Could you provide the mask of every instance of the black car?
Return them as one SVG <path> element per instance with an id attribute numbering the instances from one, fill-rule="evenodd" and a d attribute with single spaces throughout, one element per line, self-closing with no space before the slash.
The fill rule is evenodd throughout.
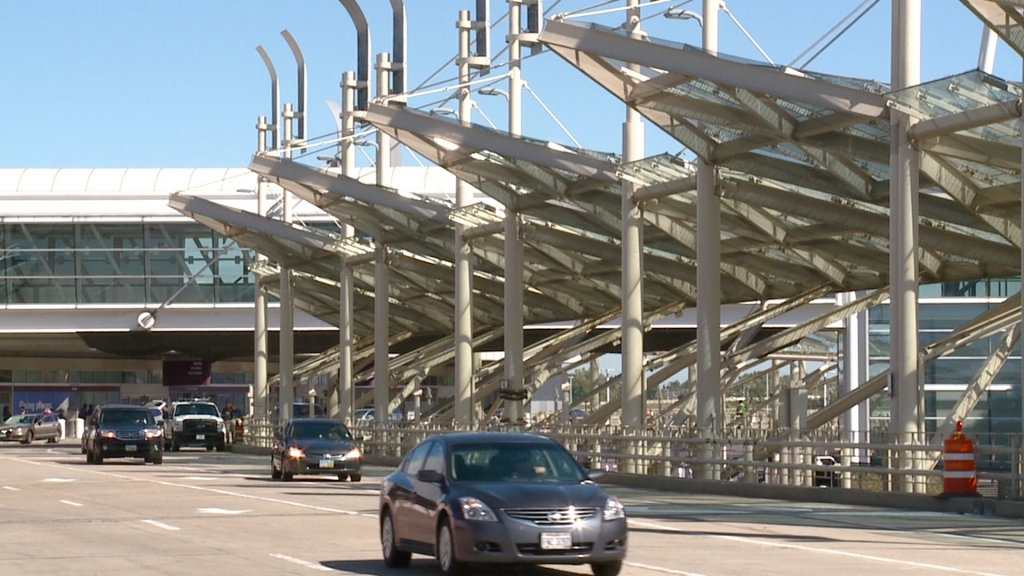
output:
<path id="1" fill-rule="evenodd" d="M 338 421 L 325 418 L 296 418 L 289 421 L 275 438 L 272 444 L 271 463 L 271 478 L 289 481 L 296 475 L 332 475 L 343 481 L 349 479 L 354 482 L 362 481 L 362 454 L 356 445 L 356 441 L 346 426 Z"/>
<path id="2" fill-rule="evenodd" d="M 540 435 L 485 433 L 450 433 L 428 438 L 407 454 L 397 470 L 383 480 L 380 497 L 380 532 L 384 561 L 391 567 L 408 567 L 412 552 L 436 557 L 445 575 L 464 573 L 470 565 L 488 563 L 519 564 L 590 564 L 595 576 L 614 576 L 619 573 L 626 553 L 627 529 L 624 509 L 620 501 L 592 482 L 601 472 L 587 473 L 559 443 Z"/>
<path id="3" fill-rule="evenodd" d="M 157 465 L 162 464 L 163 454 L 163 430 L 156 422 L 149 408 L 140 406 L 112 404 L 103 406 L 95 410 L 90 419 L 84 443 L 87 463 L 100 464 L 107 458 L 140 458 Z"/>

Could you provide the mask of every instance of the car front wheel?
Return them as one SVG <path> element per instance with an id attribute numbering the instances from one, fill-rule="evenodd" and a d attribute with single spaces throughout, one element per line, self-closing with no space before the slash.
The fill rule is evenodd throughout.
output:
<path id="1" fill-rule="evenodd" d="M 385 564 L 390 567 L 397 568 L 403 568 L 408 567 L 411 561 L 411 553 L 399 550 L 395 541 L 394 527 L 390 512 L 385 510 L 381 523 L 381 543 Z"/>
<path id="2" fill-rule="evenodd" d="M 609 562 L 600 562 L 591 564 L 591 568 L 594 576 L 617 576 L 621 570 L 622 565 L 622 561 L 611 561 Z"/>
<path id="3" fill-rule="evenodd" d="M 445 576 L 460 576 L 466 572 L 465 565 L 456 558 L 453 534 L 449 520 L 445 517 L 442 521 L 437 534 L 437 559 Z"/>

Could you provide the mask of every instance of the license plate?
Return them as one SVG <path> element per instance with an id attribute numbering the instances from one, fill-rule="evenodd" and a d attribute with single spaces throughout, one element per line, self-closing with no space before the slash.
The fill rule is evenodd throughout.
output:
<path id="1" fill-rule="evenodd" d="M 332 460 L 326 459 L 322 459 L 319 463 L 319 467 L 322 468 L 333 468 L 334 466 L 334 461 Z"/>
<path id="2" fill-rule="evenodd" d="M 196 437 L 197 440 L 205 440 L 205 434 L 197 434 Z"/>
<path id="3" fill-rule="evenodd" d="M 137 446 L 133 444 L 127 444 L 125 447 L 125 451 L 128 452 L 134 452 L 137 450 Z"/>
<path id="4" fill-rule="evenodd" d="M 542 533 L 540 543 L 541 549 L 548 550 L 559 550 L 570 549 L 572 546 L 572 535 L 569 533 Z"/>

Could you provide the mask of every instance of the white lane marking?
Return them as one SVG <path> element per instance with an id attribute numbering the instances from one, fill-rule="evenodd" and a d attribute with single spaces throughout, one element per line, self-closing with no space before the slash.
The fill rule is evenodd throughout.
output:
<path id="1" fill-rule="evenodd" d="M 335 570 L 316 563 L 303 560 L 280 554 L 270 554 L 271 557 L 276 558 L 319 571 L 329 571 L 333 572 Z"/>
<path id="2" fill-rule="evenodd" d="M 77 507 L 81 507 L 84 506 L 83 504 L 68 500 L 60 500 L 60 502 L 69 505 Z"/>
<path id="3" fill-rule="evenodd" d="M 74 482 L 74 479 L 58 478 L 47 478 L 43 480 L 43 482 L 54 483 L 65 483 Z"/>
<path id="4" fill-rule="evenodd" d="M 142 520 L 142 522 L 146 523 L 165 530 L 172 531 L 176 531 L 180 530 L 180 528 L 166 524 L 153 520 L 146 519 L 148 520 Z"/>
<path id="5" fill-rule="evenodd" d="M 183 478 L 183 480 L 196 481 L 212 481 L 217 479 L 212 477 L 194 476 L 191 476 Z"/>
<path id="6" fill-rule="evenodd" d="M 241 513 L 249 512 L 249 510 L 232 510 L 217 508 L 197 508 L 199 512 L 211 514 L 232 515 L 243 514 Z"/>
<path id="7" fill-rule="evenodd" d="M 5 486 L 7 485 L 3 486 L 4 489 L 12 491 L 21 491 L 19 490 L 21 489 L 10 486 Z"/>
<path id="8" fill-rule="evenodd" d="M 901 560 L 877 556 L 824 548 L 817 548 L 787 543 L 766 541 L 750 537 L 719 535 L 712 535 L 711 537 L 749 544 L 782 548 L 833 555 L 893 564 L 922 568 L 939 571 L 982 576 L 1006 576 L 1001 574 L 969 570 L 947 566 Z M 680 533 L 688 532 L 675 527 L 630 519 L 628 524 Z"/>
<path id="9" fill-rule="evenodd" d="M 684 576 L 703 576 L 702 574 L 694 573 L 671 569 L 639 563 L 631 562 L 628 561 L 623 564 L 633 567 L 640 568 L 646 570 L 659 572 L 669 574 Z"/>

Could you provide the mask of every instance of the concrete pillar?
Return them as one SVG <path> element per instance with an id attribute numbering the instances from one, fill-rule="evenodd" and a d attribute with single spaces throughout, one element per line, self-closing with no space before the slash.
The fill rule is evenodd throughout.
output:
<path id="1" fill-rule="evenodd" d="M 472 428 L 474 424 L 473 395 L 474 382 L 473 378 L 472 277 L 472 256 L 470 244 L 464 240 L 465 226 L 459 223 L 455 223 L 455 361 L 455 378 L 454 419 L 457 428 Z M 469 65 L 471 25 L 469 11 L 460 11 L 459 24 L 459 72 L 460 84 L 465 85 L 470 81 L 470 69 Z M 468 88 L 461 88 L 459 95 L 459 119 L 465 125 L 471 125 L 472 102 Z M 467 182 L 457 178 L 456 185 L 456 206 L 464 209 L 472 203 L 472 190 Z"/>
<path id="2" fill-rule="evenodd" d="M 267 317 L 267 293 L 259 278 L 254 276 L 254 371 L 253 394 L 253 416 L 258 419 L 265 419 L 269 416 L 268 401 L 268 361 L 269 355 Z M 266 217 L 267 211 L 267 203 L 266 192 L 267 183 L 264 178 L 258 176 L 257 187 L 257 213 L 262 217 Z M 258 150 L 261 155 L 266 152 L 266 135 L 268 128 L 265 117 L 260 116 L 257 126 L 259 135 L 258 140 Z M 255 259 L 257 265 L 264 264 L 267 260 L 266 256 L 257 251 Z"/>
<path id="3" fill-rule="evenodd" d="M 291 270 L 281 263 L 279 290 L 280 294 L 279 377 L 279 402 L 280 410 L 279 417 L 281 421 L 291 420 L 295 392 L 293 379 L 294 363 L 294 303 L 292 293 Z M 286 102 L 283 116 L 285 147 L 285 158 L 291 159 L 292 121 L 294 115 L 291 104 Z M 282 220 L 289 225 L 292 221 L 292 194 L 286 189 L 283 194 Z"/>

